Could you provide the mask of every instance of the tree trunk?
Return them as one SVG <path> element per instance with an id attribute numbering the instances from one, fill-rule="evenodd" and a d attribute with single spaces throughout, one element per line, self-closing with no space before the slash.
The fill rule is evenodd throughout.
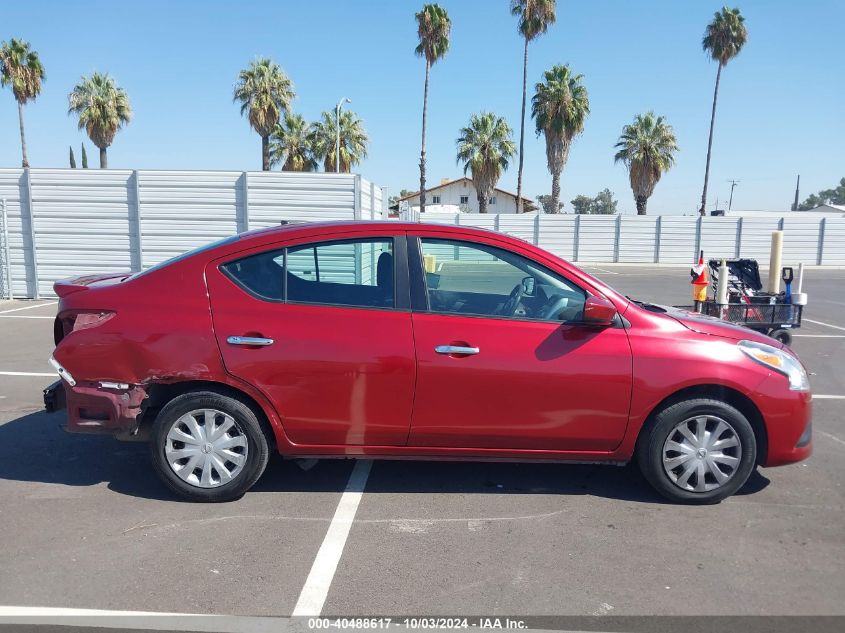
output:
<path id="1" fill-rule="evenodd" d="M 477 192 L 477 198 L 479 205 L 479 213 L 487 214 L 488 198 L 480 192 Z"/>
<path id="2" fill-rule="evenodd" d="M 269 139 L 269 135 L 261 137 L 262 145 L 262 171 L 270 171 L 270 162 Z"/>
<path id="3" fill-rule="evenodd" d="M 643 196 L 636 196 L 635 198 L 637 213 L 639 215 L 647 215 L 647 197 Z"/>
<path id="4" fill-rule="evenodd" d="M 25 137 L 24 124 L 24 119 L 23 104 L 18 100 L 19 123 L 21 140 L 22 160 L 22 168 L 28 168 L 29 164 L 27 154 L 27 149 Z"/>
<path id="5" fill-rule="evenodd" d="M 420 163 L 420 212 L 424 212 L 426 200 L 425 190 L 426 184 L 426 169 L 425 150 L 427 119 L 427 104 L 429 84 L 430 68 L 430 61 L 426 58 L 425 70 L 424 99 L 422 117 L 422 133 Z"/>
<path id="6" fill-rule="evenodd" d="M 550 206 L 552 211 L 551 212 L 556 214 L 560 212 L 560 206 L 559 202 L 560 194 L 560 171 L 555 171 L 552 175 L 552 181 L 551 202 Z"/>
<path id="7" fill-rule="evenodd" d="M 522 180 L 524 160 L 524 144 L 525 118 L 527 87 L 528 39 L 529 38 L 525 37 L 524 48 L 522 97 L 520 135 L 518 174 L 517 191 L 517 213 L 522 213 Z"/>
<path id="8" fill-rule="evenodd" d="M 701 216 L 706 216 L 706 202 L 709 173 L 711 156 L 711 152 L 717 100 L 722 64 L 719 62 L 718 67 L 713 99 L 708 144 L 703 192 L 702 195 L 701 206 L 699 212 Z"/>
<path id="9" fill-rule="evenodd" d="M 108 169 L 107 151 L 107 147 L 100 147 L 99 149 L 100 169 Z"/>

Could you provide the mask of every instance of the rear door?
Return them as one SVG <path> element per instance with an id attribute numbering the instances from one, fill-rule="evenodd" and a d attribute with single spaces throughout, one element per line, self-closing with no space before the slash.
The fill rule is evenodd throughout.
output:
<path id="1" fill-rule="evenodd" d="M 259 388 L 276 407 L 289 440 L 300 445 L 405 445 L 409 429 L 415 377 L 415 361 L 408 291 L 405 239 L 389 235 L 342 236 L 303 240 L 243 254 L 209 264 L 207 275 L 215 332 L 227 371 Z"/>

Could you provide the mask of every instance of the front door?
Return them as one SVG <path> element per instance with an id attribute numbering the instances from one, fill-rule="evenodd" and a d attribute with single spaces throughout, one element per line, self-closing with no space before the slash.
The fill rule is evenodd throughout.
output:
<path id="1" fill-rule="evenodd" d="M 396 266 L 397 257 L 393 236 L 333 240 L 268 248 L 209 266 L 207 274 L 215 333 L 227 371 L 259 388 L 276 407 L 288 438 L 294 443 L 309 445 L 405 445 L 409 429 L 415 376 L 415 364 L 411 317 L 407 304 L 407 274 L 397 276 L 397 270 L 408 271 L 404 266 Z M 404 236 L 398 243 L 404 258 Z"/>
<path id="2" fill-rule="evenodd" d="M 626 428 L 632 387 L 632 357 L 625 329 L 621 325 L 598 329 L 578 324 L 586 293 L 574 283 L 525 257 L 489 244 L 421 237 L 428 311 L 414 313 L 413 321 L 418 363 L 417 387 L 409 444 L 415 446 L 582 451 L 610 451 L 620 444 Z"/>

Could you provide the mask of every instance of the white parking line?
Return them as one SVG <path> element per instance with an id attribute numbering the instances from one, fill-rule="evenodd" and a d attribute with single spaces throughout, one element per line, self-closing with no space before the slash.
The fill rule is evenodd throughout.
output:
<path id="1" fill-rule="evenodd" d="M 53 305 L 57 305 L 58 301 L 52 301 L 54 302 L 40 303 L 42 304 L 23 306 L 25 307 L 16 308 L 9 310 L 0 311 L 0 314 L 4 314 L 41 307 Z"/>
<path id="2" fill-rule="evenodd" d="M 11 376 L 19 376 L 42 377 L 50 377 L 57 376 L 56 372 L 52 373 L 29 372 L 3 371 L 0 371 L 0 375 Z"/>
<path id="3" fill-rule="evenodd" d="M 813 320 L 804 318 L 803 321 L 832 328 L 839 330 L 845 331 L 845 327 L 837 326 L 839 325 L 834 325 L 827 323 Z"/>
<path id="4" fill-rule="evenodd" d="M 340 559 L 366 485 L 372 464 L 371 460 L 357 460 L 328 529 L 293 611 L 292 616 L 319 616 L 321 612 Z"/>
<path id="5" fill-rule="evenodd" d="M 816 399 L 845 399 L 845 395 L 831 395 L 817 394 L 813 394 L 812 398 L 815 400 Z"/>
<path id="6" fill-rule="evenodd" d="M 845 335 L 825 334 L 793 334 L 792 337 L 815 338 L 845 338 Z"/>
<path id="7" fill-rule="evenodd" d="M 831 434 L 824 432 L 820 432 L 820 434 L 829 438 L 841 444 L 845 445 L 845 440 L 843 440 Z"/>

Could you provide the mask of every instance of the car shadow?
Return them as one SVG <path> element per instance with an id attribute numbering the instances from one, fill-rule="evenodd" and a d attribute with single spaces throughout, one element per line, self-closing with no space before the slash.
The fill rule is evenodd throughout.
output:
<path id="1" fill-rule="evenodd" d="M 66 418 L 63 413 L 51 414 L 41 411 L 26 414 L 0 425 L 0 479 L 86 487 L 105 483 L 110 490 L 121 494 L 148 499 L 171 501 L 177 499 L 159 480 L 152 469 L 147 444 L 120 442 L 108 436 L 67 434 L 62 428 Z M 622 467 L 583 464 L 426 461 L 380 461 L 373 469 L 366 486 L 366 493 L 412 494 L 416 493 L 585 495 L 653 504 L 669 503 L 651 489 L 634 464 Z M 315 464 L 274 458 L 252 492 L 343 492 L 353 463 L 349 460 L 321 460 Z M 756 470 L 737 495 L 753 494 L 765 488 L 770 481 Z"/>

